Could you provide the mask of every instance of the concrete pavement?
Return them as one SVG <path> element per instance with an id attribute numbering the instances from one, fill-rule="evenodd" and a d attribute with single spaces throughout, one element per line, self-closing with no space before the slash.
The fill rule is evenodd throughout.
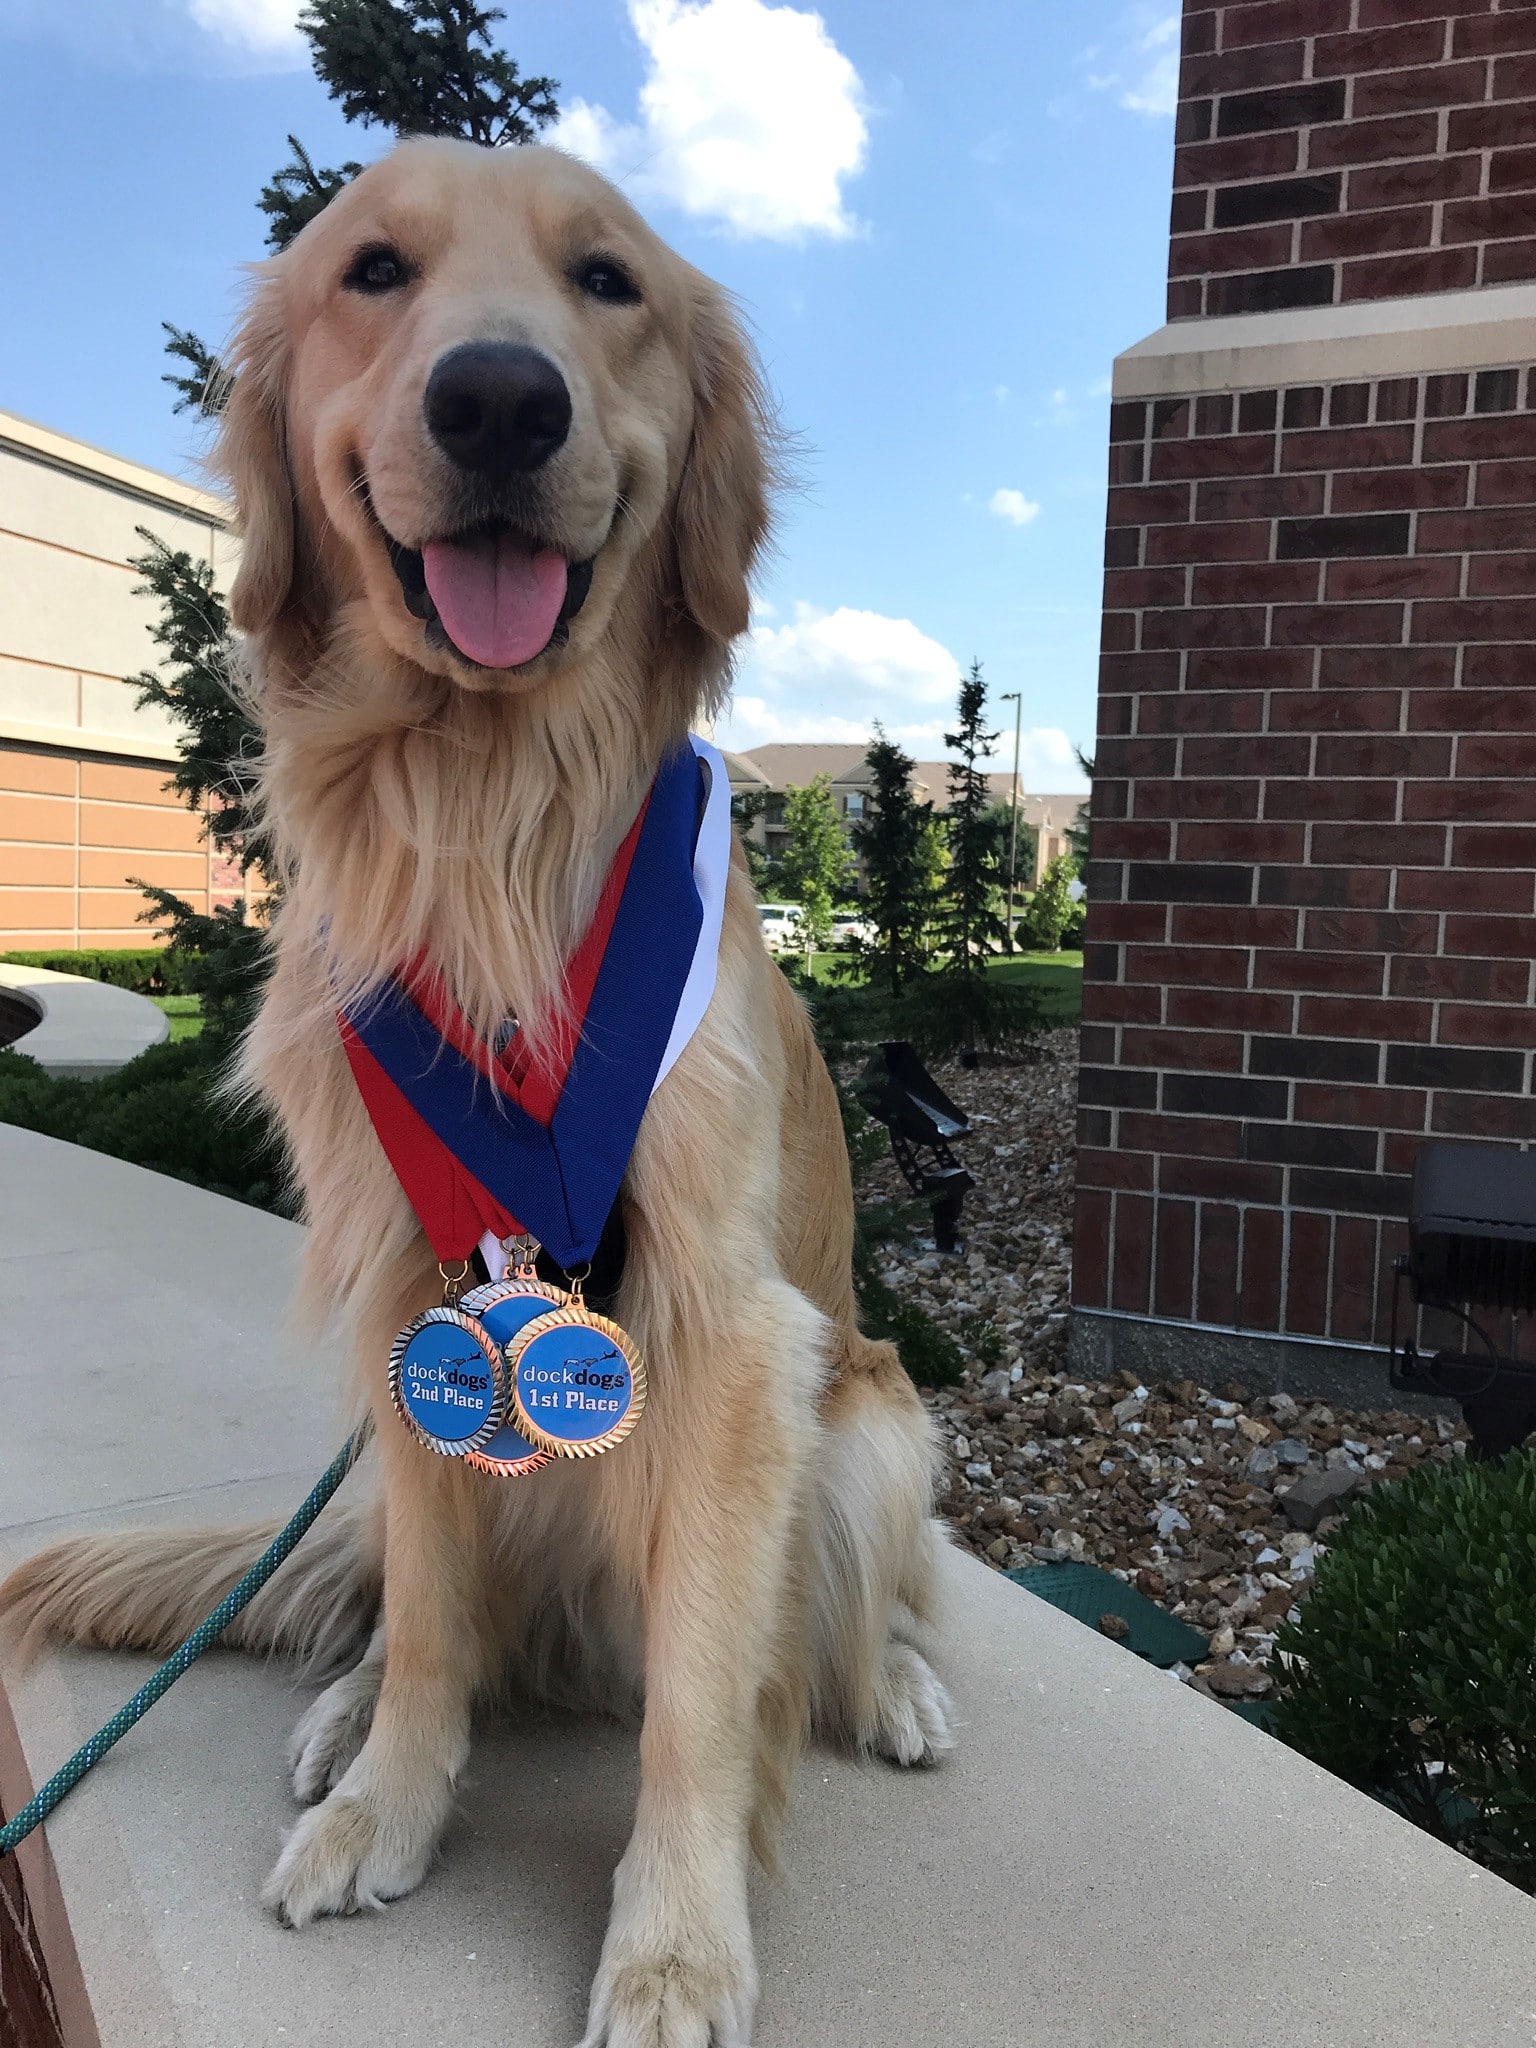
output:
<path id="1" fill-rule="evenodd" d="M 955 1758 L 916 1776 L 812 1754 L 804 1762 L 781 1875 L 756 1886 L 763 1988 L 757 2048 L 1034 2048 L 1491 2048 L 1536 2042 L 1536 1904 L 1229 1715 L 966 1558 L 946 1566 L 947 1675 L 964 1721 Z M 565 2048 L 576 2039 L 637 1781 L 633 1731 L 565 1716 L 533 1715 L 483 1728 L 440 1864 L 419 1893 L 384 1913 L 286 1934 L 259 1910 L 255 1894 L 293 1817 L 284 1778 L 284 1739 L 309 1692 L 276 1667 L 216 1651 L 175 1688 L 28 1845 L 28 1877 L 74 2048 Z M 282 1332 L 298 1227 L 113 1160 L 0 1126 L 0 1561 L 10 1563 L 62 1529 L 130 1522 L 234 1519 L 296 1506 L 341 1439 L 329 1358 Z M 10 1810 L 143 1680 L 147 1660 L 50 1653 L 28 1676 L 2 1665 L 15 1728 L 0 1710 L 0 1797 Z"/>

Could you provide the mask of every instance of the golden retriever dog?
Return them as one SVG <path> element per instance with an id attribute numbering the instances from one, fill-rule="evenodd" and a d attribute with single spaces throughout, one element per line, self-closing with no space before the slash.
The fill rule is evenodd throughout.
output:
<path id="1" fill-rule="evenodd" d="M 923 1653 L 935 1575 L 930 1428 L 893 1349 L 860 1334 L 851 1280 L 852 1194 L 836 1096 L 801 1006 L 761 943 L 752 889 L 736 852 L 713 1000 L 683 1055 L 650 1099 L 621 1195 L 628 1250 L 615 1311 L 649 1361 L 650 1408 L 638 1432 L 612 1453 L 499 1480 L 423 1450 L 396 1419 L 385 1381 L 394 1332 L 442 1293 L 435 1261 L 368 1120 L 336 1029 L 336 1000 L 425 955 L 480 1032 L 513 1017 L 536 1038 L 560 1012 L 563 970 L 659 763 L 721 702 L 767 522 L 774 443 L 756 362 L 725 295 L 668 249 L 604 179 L 557 151 L 415 139 L 365 171 L 282 253 L 258 269 L 220 439 L 244 545 L 231 600 L 266 741 L 263 802 L 284 879 L 270 982 L 241 1065 L 282 1126 L 307 1217 L 306 1299 L 345 1322 L 359 1400 L 377 1425 L 377 1499 L 329 1514 L 230 1634 L 232 1642 L 354 1664 L 302 1716 L 292 1754 L 300 1817 L 265 1888 L 269 1906 L 292 1926 L 400 1898 L 427 1874 L 470 1750 L 472 1709 L 511 1678 L 564 1700 L 641 1713 L 641 1788 L 589 2007 L 585 2048 L 692 2048 L 748 2042 L 758 1988 L 746 1900 L 751 1849 L 766 1853 L 805 1730 L 913 1766 L 949 1748 L 950 1702 Z M 197 1623 L 274 1530 L 80 1536 L 50 1547 L 11 1575 L 0 1606 L 33 1634 L 160 1651 Z M 503 574 L 524 578 L 519 631 L 458 606 L 459 645 L 422 589 L 426 550 L 496 547 Z"/>

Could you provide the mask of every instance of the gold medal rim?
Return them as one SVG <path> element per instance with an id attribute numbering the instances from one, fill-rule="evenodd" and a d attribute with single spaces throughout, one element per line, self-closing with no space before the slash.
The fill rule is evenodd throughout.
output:
<path id="1" fill-rule="evenodd" d="M 588 1458 L 603 1454 L 622 1443 L 638 1423 L 647 1399 L 647 1377 L 643 1357 L 631 1335 L 611 1319 L 588 1309 L 570 1305 L 529 1321 L 504 1349 L 509 1399 L 518 1432 L 552 1457 L 571 1459 Z M 631 1374 L 631 1402 L 625 1415 L 609 1431 L 578 1443 L 557 1438 L 530 1419 L 519 1397 L 517 1366 L 524 1351 L 540 1336 L 572 1325 L 597 1329 L 610 1338 L 624 1355 Z"/>
<path id="2" fill-rule="evenodd" d="M 391 1346 L 388 1375 L 391 1400 L 398 1417 L 415 1440 L 437 1454 L 453 1458 L 467 1458 L 489 1441 L 508 1419 L 510 1411 L 510 1379 L 503 1350 L 472 1316 L 446 1304 L 435 1304 L 401 1327 Z M 431 1436 L 410 1412 L 403 1398 L 402 1375 L 404 1355 L 413 1337 L 429 1324 L 451 1322 L 473 1339 L 490 1366 L 494 1396 L 490 1416 L 473 1435 L 451 1443 Z"/>

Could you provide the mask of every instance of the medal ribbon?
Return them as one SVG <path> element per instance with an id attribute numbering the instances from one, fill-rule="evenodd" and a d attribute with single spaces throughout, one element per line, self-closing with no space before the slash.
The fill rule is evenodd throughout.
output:
<path id="1" fill-rule="evenodd" d="M 702 901 L 694 861 L 701 820 L 702 758 L 711 769 L 709 814 L 729 818 L 724 765 L 713 749 L 693 741 L 665 761 L 611 866 L 592 923 L 566 969 L 567 1008 L 548 1051 L 534 1059 L 516 1035 L 502 1053 L 475 1035 L 425 963 L 415 962 L 338 1018 L 343 1044 L 374 1129 L 439 1261 L 465 1260 L 483 1235 L 533 1234 L 565 1268 L 590 1259 L 618 1193 L 653 1086 L 676 1056 L 686 990 L 693 1028 L 701 1014 L 700 939 L 718 945 L 719 905 Z M 714 957 L 703 963 L 712 989 Z"/>

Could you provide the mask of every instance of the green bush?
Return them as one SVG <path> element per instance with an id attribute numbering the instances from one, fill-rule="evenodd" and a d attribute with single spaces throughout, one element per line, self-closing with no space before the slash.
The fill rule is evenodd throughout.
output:
<path id="1" fill-rule="evenodd" d="M 194 965 L 187 956 L 171 948 L 150 949 L 47 951 L 17 951 L 0 954 L 0 963 L 35 967 L 107 983 L 146 995 L 165 995 L 189 993 L 188 972 Z"/>
<path id="2" fill-rule="evenodd" d="M 1389 1797 L 1408 1817 L 1528 1890 L 1536 1890 L 1536 1453 L 1526 1452 L 1498 1464 L 1426 1465 L 1400 1483 L 1379 1487 L 1353 1511 L 1323 1556 L 1299 1621 L 1280 1630 L 1275 1645 L 1286 1674 L 1274 1703 L 1274 1730 L 1286 1742 L 1357 1786 Z"/>
<path id="3" fill-rule="evenodd" d="M 213 1092 L 223 1068 L 216 1042 L 203 1037 L 155 1046 L 115 1073 L 93 1080 L 53 1079 L 32 1059 L 11 1049 L 0 1049 L 0 1121 L 101 1151 L 280 1214 L 292 1213 L 277 1143 L 260 1117 L 222 1105 Z"/>
<path id="4" fill-rule="evenodd" d="M 967 991 L 952 977 L 931 973 L 907 984 L 899 998 L 873 983 L 861 988 L 799 980 L 822 1045 L 863 1046 L 897 1038 L 909 1041 L 926 1061 L 951 1058 L 968 1044 L 973 1024 L 976 1043 L 987 1051 L 1016 1057 L 1030 1054 L 1033 1037 L 1047 1022 L 1038 992 L 1030 986 L 988 977 Z"/>

